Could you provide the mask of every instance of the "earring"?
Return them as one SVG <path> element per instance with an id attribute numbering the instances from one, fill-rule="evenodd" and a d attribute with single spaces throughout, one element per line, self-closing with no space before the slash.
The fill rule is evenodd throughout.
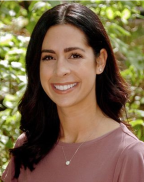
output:
<path id="1" fill-rule="evenodd" d="M 102 72 L 102 69 L 100 67 L 99 71 Z"/>

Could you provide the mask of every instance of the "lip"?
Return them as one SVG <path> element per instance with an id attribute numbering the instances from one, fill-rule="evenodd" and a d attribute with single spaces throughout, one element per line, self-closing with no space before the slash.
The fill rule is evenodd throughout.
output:
<path id="1" fill-rule="evenodd" d="M 56 93 L 60 94 L 64 94 L 68 93 L 72 91 L 78 86 L 78 82 L 66 82 L 64 83 L 53 83 L 51 84 L 52 88 Z M 54 85 L 63 85 L 61 86 L 74 84 L 76 83 L 76 85 L 66 90 L 60 90 L 56 89 Z"/>

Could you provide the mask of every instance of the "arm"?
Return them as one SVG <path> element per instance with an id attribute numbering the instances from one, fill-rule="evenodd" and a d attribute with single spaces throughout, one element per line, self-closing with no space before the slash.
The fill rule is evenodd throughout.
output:
<path id="1" fill-rule="evenodd" d="M 118 163 L 116 167 L 115 177 L 114 182 L 144 182 L 144 143 L 142 142 L 136 142 L 127 147 L 126 148 L 121 154 L 119 158 Z"/>
<path id="2" fill-rule="evenodd" d="M 14 168 L 15 169 L 14 163 L 14 159 L 12 155 L 9 163 L 7 167 L 2 175 L 2 178 L 3 182 L 17 182 L 17 179 L 13 179 L 13 177 L 15 172 Z M 15 147 L 18 147 L 22 145 L 26 139 L 26 137 L 24 133 L 22 134 L 18 137 L 18 138 L 16 142 Z"/>

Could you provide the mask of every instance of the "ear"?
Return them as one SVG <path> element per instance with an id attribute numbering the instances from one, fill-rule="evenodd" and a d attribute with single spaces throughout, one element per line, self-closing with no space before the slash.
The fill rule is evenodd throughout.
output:
<path id="1" fill-rule="evenodd" d="M 101 74 L 104 70 L 106 63 L 108 55 L 107 56 L 107 51 L 105 49 L 101 49 L 100 52 L 99 58 L 98 56 L 96 59 L 96 64 L 97 62 L 96 69 L 96 74 Z"/>

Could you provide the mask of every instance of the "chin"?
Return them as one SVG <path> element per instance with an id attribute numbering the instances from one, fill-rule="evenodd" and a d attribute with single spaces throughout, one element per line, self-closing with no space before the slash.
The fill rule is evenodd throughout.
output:
<path id="1" fill-rule="evenodd" d="M 73 106 L 75 104 L 65 103 L 56 103 L 57 107 L 62 108 L 68 108 Z"/>
<path id="2" fill-rule="evenodd" d="M 58 106 L 56 107 L 63 108 L 68 108 L 76 105 L 76 102 L 68 102 L 68 100 L 65 102 L 56 102 L 54 103 Z"/>

